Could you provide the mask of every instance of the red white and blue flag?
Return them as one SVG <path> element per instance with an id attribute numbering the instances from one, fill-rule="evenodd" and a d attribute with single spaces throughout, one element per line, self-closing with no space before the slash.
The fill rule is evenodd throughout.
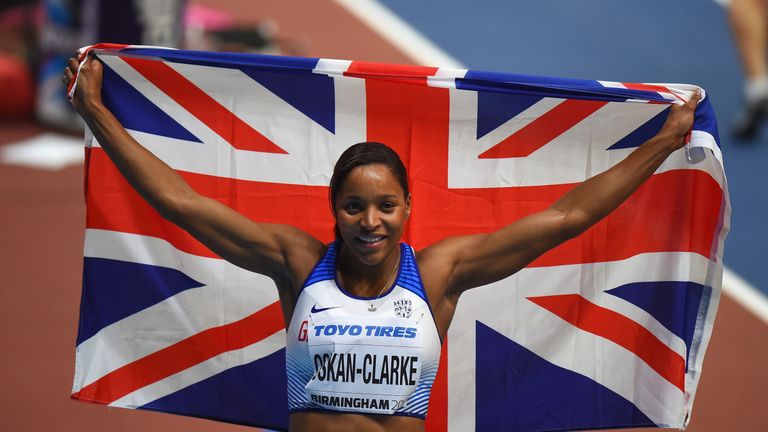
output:
<path id="1" fill-rule="evenodd" d="M 99 45 L 92 48 L 105 66 L 103 100 L 135 139 L 179 172 L 199 192 L 223 202 L 256 221 L 294 224 L 327 243 L 334 238 L 326 188 L 336 159 L 350 144 L 377 140 L 394 148 L 408 166 L 414 206 L 404 239 L 418 250 L 448 236 L 492 231 L 548 206 L 576 184 L 618 163 L 660 128 L 671 104 L 687 99 L 695 87 L 549 78 L 485 72 L 323 59 L 182 51 L 148 47 Z M 690 144 L 673 154 L 624 205 L 584 234 L 543 255 L 515 276 L 463 294 L 447 338 L 426 424 L 430 431 L 509 430 L 530 431 L 641 426 L 682 428 L 687 424 L 719 299 L 724 240 L 729 224 L 730 207 L 713 111 L 706 96 L 698 106 Z M 194 238 L 163 219 L 130 188 L 93 138 L 87 138 L 86 180 L 87 218 L 82 301 L 72 398 L 123 407 L 147 409 L 280 429 L 288 425 L 284 350 L 286 334 L 276 290 L 271 280 L 224 262 Z"/>

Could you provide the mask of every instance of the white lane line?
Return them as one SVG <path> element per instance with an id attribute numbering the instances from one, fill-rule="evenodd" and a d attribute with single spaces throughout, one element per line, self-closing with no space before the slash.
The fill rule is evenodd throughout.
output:
<path id="1" fill-rule="evenodd" d="M 389 42 L 418 64 L 450 68 L 463 69 L 462 63 L 438 47 L 431 41 L 383 5 L 373 0 L 334 0 L 341 6 L 371 28 L 381 37 Z"/>
<path id="2" fill-rule="evenodd" d="M 0 147 L 0 163 L 10 165 L 17 165 L 50 170 L 58 170 L 71 165 L 83 164 L 84 155 L 84 144 L 82 138 L 75 138 L 70 136 L 51 133 L 44 133 L 34 137 Z"/>
<path id="3" fill-rule="evenodd" d="M 725 293 L 743 307 L 767 324 L 768 324 L 768 297 L 730 269 L 726 267 L 724 269 L 722 287 Z"/>

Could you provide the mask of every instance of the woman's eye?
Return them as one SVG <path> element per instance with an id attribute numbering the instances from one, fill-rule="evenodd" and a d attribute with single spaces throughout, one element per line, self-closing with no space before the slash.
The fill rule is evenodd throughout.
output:
<path id="1" fill-rule="evenodd" d="M 353 213 L 357 212 L 361 210 L 361 206 L 359 204 L 355 203 L 350 203 L 345 206 L 345 210 L 349 213 Z"/>
<path id="2" fill-rule="evenodd" d="M 396 206 L 394 203 L 390 202 L 386 202 L 382 204 L 382 209 L 385 210 L 393 210 Z"/>

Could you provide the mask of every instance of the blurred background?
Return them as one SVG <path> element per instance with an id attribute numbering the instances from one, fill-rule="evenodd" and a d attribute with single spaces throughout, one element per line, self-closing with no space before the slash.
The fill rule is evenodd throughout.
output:
<path id="1" fill-rule="evenodd" d="M 0 381 L 6 386 L 0 397 L 3 431 L 133 430 L 188 431 L 253 429 L 169 415 L 109 408 L 69 401 L 79 305 L 85 209 L 82 196 L 82 126 L 66 100 L 60 79 L 67 58 L 80 46 L 104 42 L 417 64 L 615 81 L 692 83 L 703 86 L 715 107 L 733 207 L 731 232 L 726 243 L 724 292 L 699 387 L 689 431 L 756 431 L 768 429 L 768 299 L 768 225 L 768 74 L 766 70 L 768 2 L 761 0 L 695 0 L 626 2 L 550 0 L 484 0 L 470 3 L 453 0 L 286 0 L 279 2 L 259 0 L 3 0 L 0 4 L 0 270 L 4 280 L 0 284 Z"/>

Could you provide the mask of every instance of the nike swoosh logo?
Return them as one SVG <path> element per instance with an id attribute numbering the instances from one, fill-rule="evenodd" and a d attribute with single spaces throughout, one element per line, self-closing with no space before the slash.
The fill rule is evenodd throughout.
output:
<path id="1" fill-rule="evenodd" d="M 317 313 L 332 309 L 338 308 L 340 307 L 333 307 L 319 308 L 315 307 L 318 306 L 315 304 L 311 309 L 311 313 Z"/>

